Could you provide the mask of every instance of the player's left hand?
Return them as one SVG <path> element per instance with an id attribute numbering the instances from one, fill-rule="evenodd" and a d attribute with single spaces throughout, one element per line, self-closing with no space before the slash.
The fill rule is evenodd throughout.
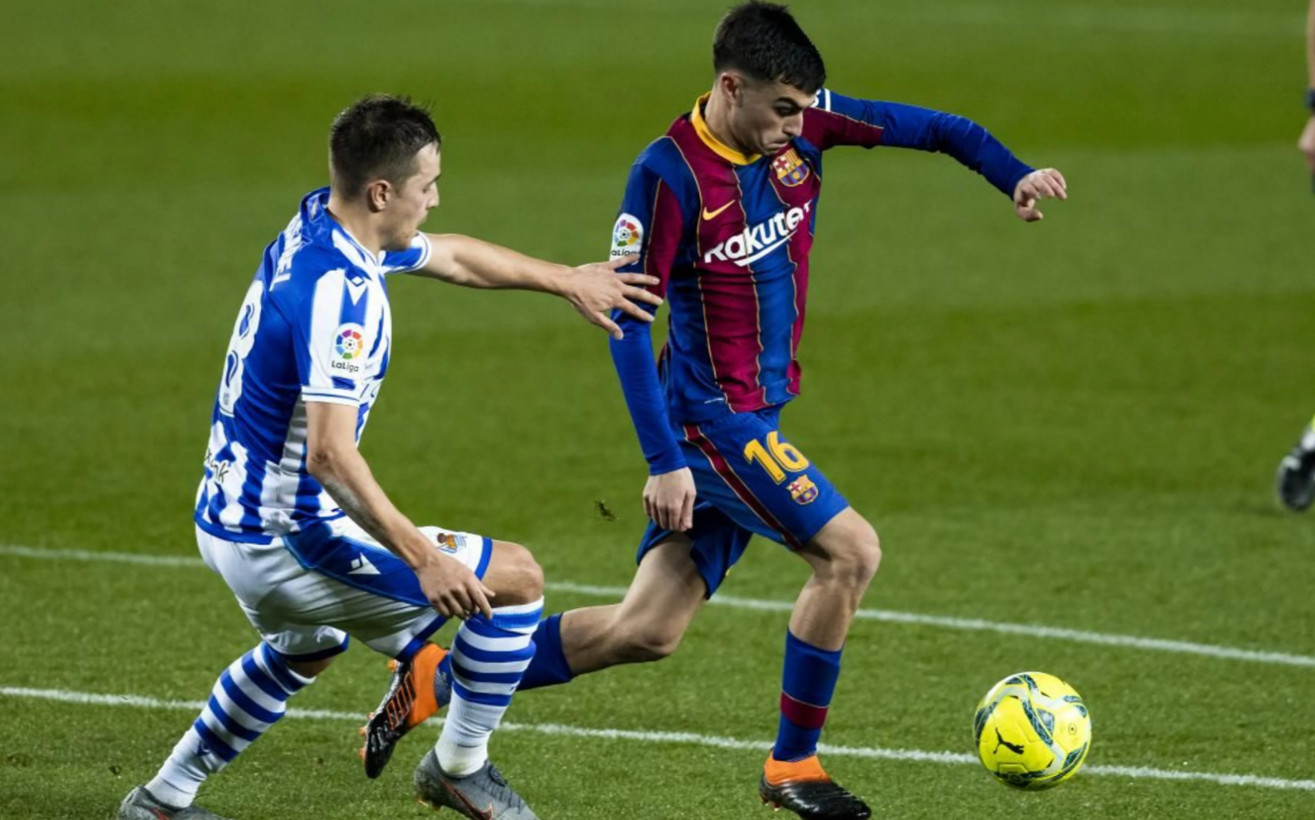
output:
<path id="1" fill-rule="evenodd" d="M 1067 199 L 1066 181 L 1058 170 L 1051 168 L 1045 168 L 1034 171 L 1021 179 L 1014 190 L 1013 197 L 1016 214 L 1026 222 L 1041 221 L 1043 214 L 1037 207 L 1039 200 L 1046 198 Z"/>
<path id="2" fill-rule="evenodd" d="M 616 339 L 623 339 L 623 331 L 609 316 L 614 308 L 644 322 L 653 322 L 653 314 L 639 306 L 636 301 L 655 306 L 662 305 L 662 298 L 646 290 L 642 286 L 660 284 L 659 278 L 639 273 L 617 273 L 617 269 L 635 262 L 638 257 L 628 256 L 607 262 L 587 264 L 574 268 L 563 294 L 586 320 L 605 329 Z"/>

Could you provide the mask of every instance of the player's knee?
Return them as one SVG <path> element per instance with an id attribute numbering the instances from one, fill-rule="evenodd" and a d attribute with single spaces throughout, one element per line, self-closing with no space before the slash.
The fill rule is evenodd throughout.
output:
<path id="1" fill-rule="evenodd" d="M 829 574 L 833 581 L 843 586 L 861 590 L 866 588 L 878 570 L 882 554 L 879 538 L 872 526 L 865 521 L 859 526 L 855 527 L 829 557 Z"/>
<path id="2" fill-rule="evenodd" d="M 879 568 L 882 556 L 882 552 L 879 537 L 873 528 L 869 524 L 865 531 L 856 543 L 855 577 L 864 587 L 872 580 Z"/>
<path id="3" fill-rule="evenodd" d="M 494 606 L 507 606 L 531 603 L 543 597 L 544 577 L 543 571 L 531 552 L 521 545 L 502 541 L 498 546 L 499 566 L 497 576 L 499 580 L 495 598 L 492 602 Z"/>
<path id="4" fill-rule="evenodd" d="M 313 660 L 288 660 L 287 664 L 290 669 L 297 674 L 305 678 L 314 678 L 327 669 L 333 661 L 334 657 L 330 657 Z"/>

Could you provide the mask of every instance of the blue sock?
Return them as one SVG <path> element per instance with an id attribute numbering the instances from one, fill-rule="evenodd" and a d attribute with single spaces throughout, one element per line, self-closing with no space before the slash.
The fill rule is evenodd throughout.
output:
<path id="1" fill-rule="evenodd" d="M 815 754 L 818 742 L 839 675 L 841 651 L 827 651 L 806 643 L 787 631 L 778 735 L 771 754 L 775 759 L 784 762 L 801 760 Z"/>
<path id="2" fill-rule="evenodd" d="M 567 662 L 562 647 L 560 629 L 561 613 L 557 613 L 540 622 L 533 639 L 537 648 L 534 656 L 524 673 L 518 689 L 520 691 L 570 682 L 574 677 Z"/>

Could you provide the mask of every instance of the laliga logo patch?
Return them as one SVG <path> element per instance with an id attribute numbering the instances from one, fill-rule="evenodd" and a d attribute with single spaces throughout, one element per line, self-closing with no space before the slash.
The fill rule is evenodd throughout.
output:
<path id="1" fill-rule="evenodd" d="M 819 494 L 818 487 L 804 474 L 788 485 L 788 489 L 793 500 L 800 505 L 808 504 L 817 498 Z"/>
<path id="2" fill-rule="evenodd" d="M 641 247 L 643 235 L 643 227 L 638 218 L 626 213 L 622 213 L 614 224 L 610 257 L 614 259 L 630 255 L 637 255 Z"/>
<path id="3" fill-rule="evenodd" d="M 345 360 L 351 360 L 357 358 L 363 354 L 363 338 L 358 325 L 345 325 L 339 328 L 335 342 L 335 349 L 339 357 Z"/>
<path id="4" fill-rule="evenodd" d="M 330 365 L 331 369 L 350 376 L 355 376 L 361 373 L 363 369 L 361 361 L 366 353 L 365 349 L 364 330 L 360 325 L 353 323 L 347 323 L 339 327 L 334 333 L 334 355 Z"/>
<path id="5" fill-rule="evenodd" d="M 793 148 L 787 148 L 784 152 L 778 155 L 772 162 L 772 166 L 776 173 L 778 180 L 787 187 L 794 187 L 805 181 L 809 175 L 809 169 Z"/>

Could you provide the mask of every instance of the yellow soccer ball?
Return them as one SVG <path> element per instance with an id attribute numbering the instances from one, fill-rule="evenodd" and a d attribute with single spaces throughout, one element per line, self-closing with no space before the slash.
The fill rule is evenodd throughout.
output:
<path id="1" fill-rule="evenodd" d="M 1071 777 L 1081 766 L 1091 746 L 1091 720 L 1084 701 L 1073 688 L 1055 676 L 1038 672 L 1023 672 L 1008 677 L 993 686 L 978 704 L 973 727 L 978 755 L 985 768 L 1003 783 L 1022 789 L 1037 790 L 1051 787 Z"/>

